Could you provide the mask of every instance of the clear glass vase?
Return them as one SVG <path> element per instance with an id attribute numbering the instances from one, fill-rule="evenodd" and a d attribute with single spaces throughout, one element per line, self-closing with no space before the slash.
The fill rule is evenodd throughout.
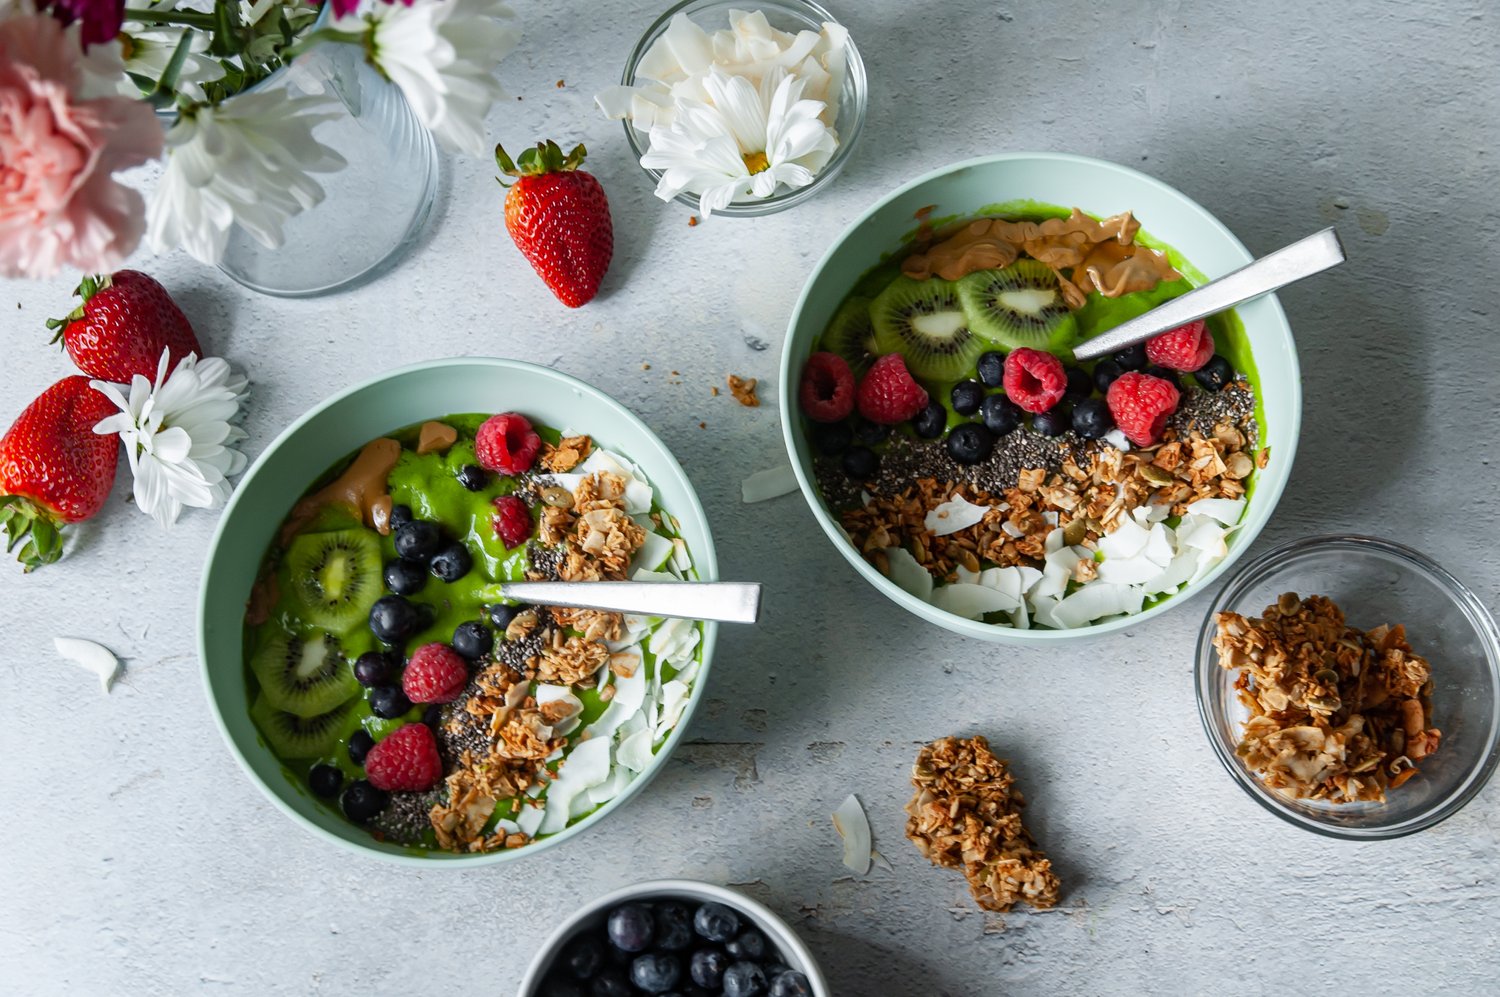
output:
<path id="1" fill-rule="evenodd" d="M 416 244 L 430 216 L 436 193 L 439 159 L 433 137 L 418 121 L 399 89 L 367 62 L 360 46 L 324 43 L 259 84 L 255 88 L 284 87 L 294 96 L 325 93 L 347 112 L 314 127 L 315 137 L 341 154 L 349 164 L 344 169 L 316 177 L 326 193 L 324 200 L 286 221 L 284 243 L 276 248 L 267 247 L 238 225 L 231 229 L 219 269 L 244 286 L 273 296 L 302 297 L 329 294 L 370 280 L 390 269 Z"/>

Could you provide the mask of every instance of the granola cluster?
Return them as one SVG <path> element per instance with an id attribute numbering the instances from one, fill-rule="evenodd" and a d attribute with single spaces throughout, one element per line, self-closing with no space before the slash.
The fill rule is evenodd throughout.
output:
<path id="1" fill-rule="evenodd" d="M 1341 609 L 1326 597 L 1285 593 L 1257 619 L 1227 612 L 1218 614 L 1214 644 L 1222 668 L 1240 671 L 1235 684 L 1239 700 L 1251 712 L 1235 752 L 1267 787 L 1289 796 L 1335 802 L 1384 801 L 1386 793 L 1416 775 L 1417 763 L 1437 750 L 1441 735 L 1431 722 L 1432 667 L 1407 644 L 1404 626 L 1380 626 L 1367 632 L 1348 625 Z"/>
<path id="2" fill-rule="evenodd" d="M 1059 471 L 1031 468 L 1020 471 L 1016 485 L 997 496 L 968 483 L 921 478 L 894 495 L 873 496 L 867 504 L 844 511 L 840 521 L 853 543 L 884 572 L 882 548 L 904 546 L 935 578 L 952 582 L 959 566 L 978 572 L 982 561 L 1001 566 L 1040 566 L 1048 533 L 1061 525 L 1066 544 L 1091 544 L 1115 529 L 1134 507 L 1165 506 L 1180 516 L 1192 502 L 1208 498 L 1240 499 L 1245 493 L 1245 481 L 1265 455 L 1252 456 L 1253 441 L 1243 427 L 1220 423 L 1209 436 L 1192 429 L 1182 433 L 1169 429 L 1159 445 L 1123 452 L 1107 444 L 1092 444 L 1066 456 Z M 940 537 L 926 527 L 927 513 L 956 496 L 991 509 L 977 525 Z"/>
<path id="3" fill-rule="evenodd" d="M 1040 910 L 1056 906 L 1060 885 L 1049 861 L 1021 822 L 1020 811 L 1025 803 L 1004 760 L 995 757 L 982 735 L 967 739 L 946 737 L 922 748 L 914 766 L 912 780 L 916 793 L 905 809 L 909 816 L 905 834 L 934 865 L 962 869 L 977 903 L 983 909 L 1003 912 L 1022 902 Z"/>
<path id="4" fill-rule="evenodd" d="M 497 659 L 474 678 L 465 696 L 451 707 L 443 726 L 449 739 L 478 745 L 461 750 L 446 781 L 447 801 L 432 808 L 430 818 L 439 846 L 456 851 L 486 851 L 523 846 L 529 840 L 524 834 L 484 833 L 501 801 L 521 799 L 525 789 L 552 778 L 545 761 L 567 743 L 555 730 L 577 712 L 562 700 L 539 704 L 529 693 L 531 681 L 589 688 L 603 666 L 633 671 L 640 659 L 610 652 L 605 642 L 620 638 L 624 619 L 617 613 L 559 607 L 532 607 L 517 614 L 508 625 Z M 625 480 L 616 474 L 601 472 L 584 477 L 571 492 L 556 486 L 541 487 L 539 494 L 545 504 L 540 526 L 541 543 L 562 552 L 557 575 L 565 580 L 618 580 L 626 578 L 630 561 L 645 539 L 645 530 L 625 512 Z M 573 437 L 540 457 L 555 474 L 572 468 L 593 449 L 589 437 Z M 501 652 L 505 645 L 535 647 L 518 665 Z"/>
<path id="5" fill-rule="evenodd" d="M 593 448 L 592 440 L 589 436 L 581 435 L 561 439 L 558 444 L 544 443 L 538 455 L 537 462 L 539 466 L 553 473 L 564 473 L 569 472 L 588 457 Z"/>
<path id="6" fill-rule="evenodd" d="M 756 393 L 758 382 L 757 378 L 742 378 L 734 374 L 730 374 L 725 377 L 727 385 L 733 397 L 742 405 L 746 407 L 759 407 L 760 401 Z"/>

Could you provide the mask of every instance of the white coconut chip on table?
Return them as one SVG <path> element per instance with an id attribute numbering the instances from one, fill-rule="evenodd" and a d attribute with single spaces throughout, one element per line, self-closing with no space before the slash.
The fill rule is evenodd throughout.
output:
<path id="1" fill-rule="evenodd" d="M 860 875 L 867 875 L 870 869 L 872 850 L 872 834 L 866 813 L 856 796 L 851 793 L 832 815 L 832 822 L 843 843 L 843 865 Z"/>
<path id="2" fill-rule="evenodd" d="M 754 472 L 742 481 L 742 502 L 747 504 L 769 500 L 789 494 L 798 490 L 798 482 L 794 472 L 789 464 Z"/>
<path id="3" fill-rule="evenodd" d="M 120 671 L 119 660 L 105 647 L 92 641 L 67 637 L 56 637 L 54 641 L 54 647 L 60 656 L 90 671 L 99 678 L 102 690 L 105 694 L 109 693 Z"/>
<path id="4" fill-rule="evenodd" d="M 974 526 L 983 520 L 991 508 L 968 502 L 960 495 L 954 494 L 951 499 L 932 508 L 927 514 L 924 521 L 925 528 L 938 536 L 946 536 Z"/>

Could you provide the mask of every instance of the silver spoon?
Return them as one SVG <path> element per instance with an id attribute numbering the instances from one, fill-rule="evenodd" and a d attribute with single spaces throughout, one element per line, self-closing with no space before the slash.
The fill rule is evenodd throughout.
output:
<path id="1" fill-rule="evenodd" d="M 1195 320 L 1224 311 L 1234 306 L 1338 265 L 1345 261 L 1344 249 L 1334 229 L 1330 227 L 1252 262 L 1226 275 L 1170 300 L 1155 308 L 1077 346 L 1072 352 L 1076 360 L 1087 360 L 1113 353 Z"/>
<path id="2" fill-rule="evenodd" d="M 530 603 L 665 617 L 736 623 L 755 623 L 758 619 L 761 593 L 760 583 L 706 582 L 653 582 L 619 581 L 615 582 L 503 582 L 485 587 L 485 596 L 492 599 L 504 597 Z"/>

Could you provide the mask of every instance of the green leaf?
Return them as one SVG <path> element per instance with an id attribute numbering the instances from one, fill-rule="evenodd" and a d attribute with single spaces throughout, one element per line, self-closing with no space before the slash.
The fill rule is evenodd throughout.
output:
<path id="1" fill-rule="evenodd" d="M 214 32 L 209 48 L 210 53 L 217 56 L 231 56 L 237 54 L 243 49 L 244 41 L 242 36 L 238 3 L 219 2 L 214 4 Z"/>

